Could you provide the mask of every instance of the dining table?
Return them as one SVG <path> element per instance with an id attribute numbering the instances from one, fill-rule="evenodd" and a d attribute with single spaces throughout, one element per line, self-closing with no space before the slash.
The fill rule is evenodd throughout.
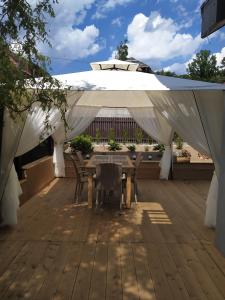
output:
<path id="1" fill-rule="evenodd" d="M 131 177 L 135 167 L 134 166 L 129 156 L 127 155 L 121 155 L 113 154 L 115 155 L 108 154 L 104 154 L 106 155 L 93 155 L 90 159 L 86 164 L 86 169 L 88 173 L 88 208 L 92 208 L 93 202 L 93 195 L 94 181 L 93 176 L 96 172 L 96 166 L 101 163 L 114 163 L 121 164 L 123 173 L 127 174 L 126 175 L 126 207 L 129 208 L 131 207 L 131 190 L 132 186 Z"/>

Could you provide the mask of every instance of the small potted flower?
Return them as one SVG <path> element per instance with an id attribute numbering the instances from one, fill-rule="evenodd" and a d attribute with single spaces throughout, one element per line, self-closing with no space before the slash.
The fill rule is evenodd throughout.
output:
<path id="1" fill-rule="evenodd" d="M 176 152 L 176 162 L 186 163 L 190 163 L 191 154 L 188 150 L 184 149 L 181 150 Z"/>
<path id="2" fill-rule="evenodd" d="M 135 154 L 136 146 L 134 144 L 130 144 L 132 145 L 127 146 L 127 148 L 131 153 L 132 160 L 133 158 L 135 161 L 136 157 L 136 152 Z"/>

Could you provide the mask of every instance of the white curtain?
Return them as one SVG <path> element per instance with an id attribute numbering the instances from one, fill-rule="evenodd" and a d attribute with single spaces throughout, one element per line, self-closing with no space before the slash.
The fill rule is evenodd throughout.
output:
<path id="1" fill-rule="evenodd" d="M 45 130 L 46 125 L 45 120 L 46 120 L 47 112 L 42 109 L 39 103 L 35 103 L 31 110 L 28 114 L 22 134 L 17 151 L 16 156 L 20 156 L 36 147 L 38 145 L 44 140 L 50 136 L 54 132 L 55 132 L 61 123 L 61 115 L 59 110 L 54 107 L 50 109 L 49 114 L 49 122 L 50 128 L 47 130 Z M 68 91 L 67 94 L 68 113 L 71 108 L 75 105 L 83 93 L 84 92 L 78 91 Z"/>
<path id="2" fill-rule="evenodd" d="M 82 133 L 91 123 L 94 119 L 99 111 L 100 107 L 92 107 L 78 106 L 74 106 L 69 112 L 67 117 L 67 121 L 69 129 L 65 131 L 63 124 L 60 125 L 53 135 L 53 138 L 55 143 L 54 150 L 53 161 L 55 165 L 55 177 L 65 177 L 65 167 L 63 153 L 63 143 Z"/>
<path id="3" fill-rule="evenodd" d="M 22 193 L 22 191 L 18 178 L 14 165 L 13 163 L 11 168 L 7 182 L 5 188 L 2 200 L 1 212 L 2 214 L 3 221 L 0 225 L 0 226 L 11 225 L 16 225 L 17 223 L 17 211 L 19 207 L 19 197 Z"/>
<path id="4" fill-rule="evenodd" d="M 16 213 L 19 201 L 19 197 L 21 190 L 18 189 L 19 183 L 17 176 L 15 175 L 15 171 L 13 161 L 19 142 L 20 138 L 24 125 L 26 117 L 25 113 L 19 118 L 15 121 L 11 119 L 9 112 L 5 108 L 4 115 L 3 131 L 2 142 L 1 154 L 0 185 L 0 202 L 2 211 L 2 215 L 3 219 L 2 224 L 6 225 L 14 225 L 17 221 L 17 217 Z"/>
<path id="5" fill-rule="evenodd" d="M 144 107 L 146 108 L 141 107 L 141 108 L 134 107 L 128 109 L 131 115 L 140 127 L 157 142 L 165 145 L 165 150 L 162 158 L 160 164 L 161 171 L 160 172 L 160 179 L 168 179 L 169 174 L 171 165 L 171 160 L 172 154 L 171 145 L 173 134 L 173 130 L 165 118 L 156 110 L 152 107 Z"/>
<path id="6" fill-rule="evenodd" d="M 217 92 L 201 91 L 197 92 L 189 91 L 176 91 L 178 92 L 169 91 L 160 93 L 148 92 L 151 101 L 159 111 L 168 121 L 177 133 L 186 141 L 197 150 L 208 155 L 212 155 L 216 169 L 218 169 L 218 158 L 220 154 L 220 150 L 219 145 L 221 145 L 221 140 L 222 120 L 218 120 L 221 110 L 223 111 L 222 103 L 218 106 L 218 101 L 214 102 L 213 98 L 219 98 L 218 94 L 223 92 L 219 91 Z M 210 227 L 215 226 L 216 207 L 218 190 L 217 178 L 214 176 L 212 180 L 206 202 L 205 225 Z M 214 139 L 211 141 L 207 140 L 205 134 L 207 131 Z M 218 109 L 218 113 L 211 114 L 211 111 L 215 111 L 216 105 Z"/>
<path id="7" fill-rule="evenodd" d="M 204 222 L 207 227 L 214 228 L 216 227 L 216 220 L 217 208 L 218 190 L 218 181 L 216 173 L 214 172 L 207 197 L 206 203 L 206 207 L 205 218 Z"/>
<path id="8" fill-rule="evenodd" d="M 199 115 L 198 108 L 197 108 L 193 92 L 191 91 L 159 91 L 161 92 L 148 91 L 147 93 L 150 99 L 154 106 L 160 113 L 168 122 L 174 130 L 176 132 L 187 142 L 194 148 L 201 153 L 205 154 L 210 155 L 210 153 L 205 135 Z"/>
<path id="9" fill-rule="evenodd" d="M 206 203 L 206 211 L 205 224 L 210 227 L 215 227 L 217 218 L 220 213 L 223 214 L 225 210 L 225 207 L 223 207 L 223 202 L 225 202 L 224 196 L 225 190 L 219 193 L 219 185 L 223 190 L 225 179 L 223 176 L 224 172 L 223 167 L 225 167 L 225 163 L 223 143 L 224 133 L 224 103 L 225 97 L 223 91 L 195 91 L 194 94 L 195 95 L 199 111 L 200 111 L 202 120 L 210 147 L 210 151 L 215 165 L 215 169 L 216 175 L 214 175 L 211 184 Z M 217 210 L 217 205 L 219 202 L 218 197 L 221 197 L 222 207 Z M 222 221 L 225 216 L 221 216 Z M 225 227 L 225 222 L 221 224 Z"/>
<path id="10" fill-rule="evenodd" d="M 160 162 L 160 179 L 168 180 L 171 166 L 172 160 L 172 149 L 171 145 L 165 145 L 165 149 L 163 153 L 163 155 Z"/>
<path id="11" fill-rule="evenodd" d="M 46 112 L 43 111 L 38 103 L 35 103 L 31 111 L 18 118 L 14 122 L 10 117 L 8 112 L 6 109 L 4 116 L 4 121 L 2 145 L 0 179 L 0 197 L 3 216 L 3 225 L 13 225 L 17 223 L 17 211 L 19 200 L 19 196 L 22 190 L 18 188 L 19 182 L 14 170 L 13 160 L 15 156 L 21 155 L 32 149 L 49 136 L 56 129 L 61 117 L 59 111 L 53 107 L 50 111 L 50 116 L 49 120 L 52 130 L 44 132 L 45 124 Z M 67 100 L 69 107 L 74 103 L 76 103 L 82 94 L 80 91 L 70 91 L 67 96 Z M 42 135 L 43 131 L 44 135 Z"/>
<path id="12" fill-rule="evenodd" d="M 57 125 L 61 118 L 59 110 L 55 108 L 50 109 L 50 114 L 49 123 L 51 126 L 51 130 L 49 129 L 46 133 L 45 128 L 46 112 L 41 108 L 39 104 L 35 104 L 31 111 L 29 113 L 27 117 L 18 148 L 16 154 L 16 156 L 20 156 L 36 147 L 39 144 L 49 136 L 50 136 L 55 129 L 56 124 Z"/>

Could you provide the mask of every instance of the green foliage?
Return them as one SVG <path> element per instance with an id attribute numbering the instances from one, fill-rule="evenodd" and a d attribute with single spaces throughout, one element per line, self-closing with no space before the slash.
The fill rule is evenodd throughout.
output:
<path id="1" fill-rule="evenodd" d="M 217 66 L 217 61 L 216 56 L 211 53 L 211 51 L 207 50 L 201 50 L 200 52 L 196 54 L 196 58 L 194 58 L 192 62 L 188 64 L 187 72 L 191 79 L 207 81 L 209 81 L 218 74 L 219 70 Z"/>
<path id="2" fill-rule="evenodd" d="M 121 61 L 125 61 L 127 60 L 128 52 L 127 40 L 123 40 L 125 41 L 121 41 L 120 44 L 117 48 L 116 59 L 123 60 Z"/>
<path id="3" fill-rule="evenodd" d="M 110 128 L 108 134 L 108 139 L 109 141 L 114 140 L 115 140 L 115 132 L 114 128 Z"/>
<path id="4" fill-rule="evenodd" d="M 135 131 L 135 137 L 136 141 L 138 144 L 142 142 L 143 137 L 143 133 L 141 129 L 140 128 L 136 128 Z"/>
<path id="5" fill-rule="evenodd" d="M 110 140 L 108 143 L 109 147 L 107 148 L 111 151 L 115 151 L 123 149 L 122 148 L 119 143 L 118 143 L 114 140 Z"/>
<path id="6" fill-rule="evenodd" d="M 153 149 L 153 150 L 157 151 L 162 152 L 165 150 L 165 146 L 162 144 L 158 144 L 154 146 Z"/>
<path id="7" fill-rule="evenodd" d="M 128 146 L 127 145 L 127 149 L 131 152 L 135 152 L 136 148 L 137 147 L 133 144 Z"/>
<path id="8" fill-rule="evenodd" d="M 220 67 L 221 71 L 221 75 L 225 76 L 225 57 L 224 57 L 221 62 L 221 66 Z"/>
<path id="9" fill-rule="evenodd" d="M 48 58 L 39 53 L 36 42 L 50 45 L 48 38 L 48 34 L 45 27 L 47 16 L 54 17 L 54 11 L 51 3 L 57 3 L 57 1 L 45 0 L 33 1 L 32 7 L 28 0 L 1 0 L 0 25 L 0 96 L 0 110 L 7 108 L 14 119 L 22 115 L 23 112 L 30 109 L 33 103 L 39 102 L 41 107 L 47 112 L 47 116 L 45 122 L 46 127 L 50 126 L 49 123 L 50 111 L 53 106 L 59 110 L 65 123 L 65 113 L 67 108 L 66 99 L 66 92 L 58 81 L 50 76 L 47 70 L 50 63 Z M 28 77 L 30 86 L 35 86 L 35 89 L 27 89 L 28 85 Z"/>
<path id="10" fill-rule="evenodd" d="M 98 127 L 96 130 L 95 139 L 97 143 L 99 143 L 101 138 L 101 133 Z"/>
<path id="11" fill-rule="evenodd" d="M 212 54 L 209 50 L 202 50 L 196 54 L 196 58 L 192 59 L 194 60 L 188 64 L 187 73 L 188 74 L 178 75 L 173 72 L 169 71 L 165 71 L 163 70 L 154 72 L 158 75 L 161 75 L 181 78 L 188 79 L 192 79 L 196 80 L 212 82 L 223 83 L 225 82 L 225 57 L 222 59 L 221 64 L 218 68 L 217 63 L 217 61 L 216 56 Z"/>
<path id="12" fill-rule="evenodd" d="M 128 131 L 125 129 L 123 129 L 122 134 L 123 143 L 125 144 L 128 140 Z"/>
<path id="13" fill-rule="evenodd" d="M 177 133 L 174 134 L 174 139 L 176 146 L 177 149 L 179 150 L 183 149 L 183 141 Z"/>
<path id="14" fill-rule="evenodd" d="M 156 71 L 155 74 L 160 75 L 172 77 L 177 77 L 176 73 L 174 72 L 168 71 L 164 71 L 163 69 L 160 71 Z"/>
<path id="15" fill-rule="evenodd" d="M 92 140 L 90 136 L 86 135 L 80 135 L 71 140 L 71 141 L 70 145 L 73 150 L 80 151 L 83 155 L 90 154 L 93 150 Z"/>
<path id="16" fill-rule="evenodd" d="M 149 146 L 147 144 L 144 148 L 145 152 L 148 152 L 149 150 Z"/>

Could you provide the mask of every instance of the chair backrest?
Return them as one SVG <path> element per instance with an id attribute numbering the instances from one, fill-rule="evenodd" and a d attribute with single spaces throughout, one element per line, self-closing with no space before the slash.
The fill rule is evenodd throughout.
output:
<path id="1" fill-rule="evenodd" d="M 67 159 L 72 161 L 75 172 L 76 177 L 78 181 L 81 179 L 81 172 L 79 163 L 78 163 L 74 154 L 66 154 L 66 157 L 69 158 Z"/>
<path id="2" fill-rule="evenodd" d="M 115 190 L 122 187 L 122 166 L 118 164 L 112 163 L 101 163 L 96 166 L 96 172 L 97 188 L 107 190 L 105 191 L 110 191 Z"/>
<path id="3" fill-rule="evenodd" d="M 81 151 L 75 151 L 75 153 L 77 157 L 79 162 L 80 162 L 81 166 L 85 166 L 85 164 Z"/>
<path id="4" fill-rule="evenodd" d="M 142 159 L 143 158 L 141 153 L 138 153 L 137 157 L 134 164 L 135 166 L 135 170 L 136 172 L 139 167 Z"/>

